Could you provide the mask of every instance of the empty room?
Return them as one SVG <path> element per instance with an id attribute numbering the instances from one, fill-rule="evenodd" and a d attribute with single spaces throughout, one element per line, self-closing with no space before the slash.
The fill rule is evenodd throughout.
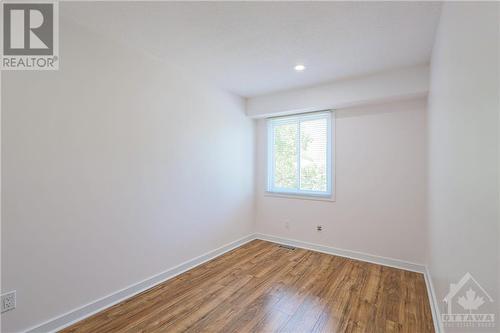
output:
<path id="1" fill-rule="evenodd" d="M 500 332 L 500 2 L 360 1 L 103 1 L 7 0 L 0 2 L 1 14 L 1 333 L 206 332 L 358 333 Z"/>

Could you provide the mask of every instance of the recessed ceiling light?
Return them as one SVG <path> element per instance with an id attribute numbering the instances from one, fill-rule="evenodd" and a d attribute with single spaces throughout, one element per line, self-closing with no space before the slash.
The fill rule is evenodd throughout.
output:
<path id="1" fill-rule="evenodd" d="M 306 67 L 304 65 L 300 64 L 299 64 L 295 66 L 294 69 L 294 70 L 299 72 L 304 71 Z"/>

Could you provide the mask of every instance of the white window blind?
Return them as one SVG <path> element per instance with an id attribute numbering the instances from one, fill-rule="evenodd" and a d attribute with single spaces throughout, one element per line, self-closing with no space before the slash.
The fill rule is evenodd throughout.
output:
<path id="1" fill-rule="evenodd" d="M 321 196 L 328 197 L 332 195 L 332 112 L 318 112 L 314 113 L 268 119 L 268 192 L 301 195 Z"/>

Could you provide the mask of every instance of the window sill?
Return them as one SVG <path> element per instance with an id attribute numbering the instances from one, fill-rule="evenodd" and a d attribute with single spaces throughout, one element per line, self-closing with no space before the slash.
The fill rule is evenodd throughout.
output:
<path id="1" fill-rule="evenodd" d="M 266 191 L 264 194 L 265 197 L 272 197 L 290 199 L 311 200 L 316 201 L 320 201 L 335 202 L 335 197 L 334 195 L 328 196 L 318 196 L 312 195 L 296 194 L 298 195 L 293 194 L 274 192 L 270 192 Z"/>

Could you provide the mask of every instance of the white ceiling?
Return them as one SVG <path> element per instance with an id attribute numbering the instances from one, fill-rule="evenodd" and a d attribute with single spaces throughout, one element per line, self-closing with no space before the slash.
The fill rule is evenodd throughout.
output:
<path id="1" fill-rule="evenodd" d="M 234 93 L 247 97 L 293 88 L 305 86 L 402 67 L 429 62 L 441 4 L 428 2 L 160 2 L 60 2 L 61 15 L 106 35 L 148 52 L 174 65 L 201 76 Z M 304 63 L 308 68 L 300 74 L 292 69 L 296 63 Z"/>

